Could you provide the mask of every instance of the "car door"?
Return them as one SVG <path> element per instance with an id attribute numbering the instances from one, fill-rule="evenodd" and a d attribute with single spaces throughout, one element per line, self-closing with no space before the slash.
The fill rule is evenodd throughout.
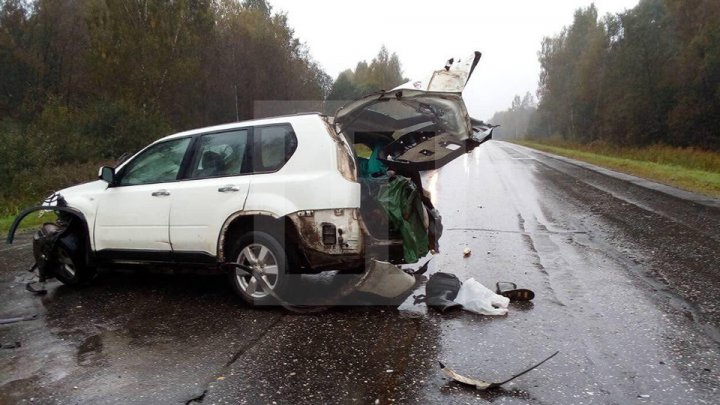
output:
<path id="1" fill-rule="evenodd" d="M 103 251 L 139 251 L 165 253 L 171 253 L 169 234 L 169 220 L 171 193 L 171 188 L 177 182 L 191 142 L 190 136 L 155 143 L 139 153 L 118 170 L 112 184 L 99 197 L 94 236 L 96 249 L 101 256 Z"/>
<path id="2" fill-rule="evenodd" d="M 250 144 L 251 128 L 241 128 L 220 132 L 200 135 L 194 144 L 192 156 L 189 161 L 184 180 L 174 185 L 170 206 L 169 230 L 172 247 L 178 260 L 183 260 L 183 253 L 198 253 L 209 257 L 214 256 L 221 227 L 229 216 L 243 209 L 248 192 L 252 170 L 250 155 Z M 186 257 L 193 261 L 198 258 Z"/>

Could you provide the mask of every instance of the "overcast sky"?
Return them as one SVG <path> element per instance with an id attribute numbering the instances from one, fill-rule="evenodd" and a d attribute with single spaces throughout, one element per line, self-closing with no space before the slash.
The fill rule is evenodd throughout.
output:
<path id="1" fill-rule="evenodd" d="M 590 0 L 562 0 L 540 1 L 535 0 L 473 1 L 445 0 L 439 1 L 379 0 L 345 1 L 332 0 L 269 0 L 275 11 L 285 11 L 296 34 L 309 48 L 312 55 L 334 79 L 341 70 L 353 68 L 359 60 L 371 60 L 384 43 L 390 51 L 399 54 L 405 77 L 421 78 L 430 72 L 443 66 L 448 57 L 464 57 L 477 49 L 484 54 L 464 93 L 464 97 L 472 116 L 487 120 L 495 111 L 508 109 L 515 94 L 524 95 L 526 91 L 536 92 L 539 69 L 537 57 L 542 37 L 559 33 L 562 28 L 572 22 L 574 10 L 590 5 Z M 595 0 L 600 14 L 620 12 L 635 6 L 639 0 Z"/>

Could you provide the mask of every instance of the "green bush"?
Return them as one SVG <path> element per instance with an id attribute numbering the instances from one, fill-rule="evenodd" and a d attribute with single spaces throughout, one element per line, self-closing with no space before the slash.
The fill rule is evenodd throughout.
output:
<path id="1" fill-rule="evenodd" d="M 92 140 L 99 147 L 95 156 L 107 159 L 115 159 L 128 152 L 133 152 L 162 136 L 169 134 L 172 129 L 158 113 L 154 112 L 143 111 L 129 103 L 123 102 L 97 102 L 88 108 L 84 114 L 81 131 L 85 138 Z"/>
<path id="2" fill-rule="evenodd" d="M 27 205 L 35 204 L 53 191 L 72 185 L 91 180 L 96 176 L 98 167 L 104 164 L 110 164 L 123 153 L 136 151 L 150 142 L 171 132 L 169 125 L 156 113 L 144 111 L 126 102 L 98 102 L 82 110 L 62 105 L 55 100 L 50 100 L 44 109 L 30 125 L 7 119 L 0 123 L 0 215 L 13 215 Z"/>

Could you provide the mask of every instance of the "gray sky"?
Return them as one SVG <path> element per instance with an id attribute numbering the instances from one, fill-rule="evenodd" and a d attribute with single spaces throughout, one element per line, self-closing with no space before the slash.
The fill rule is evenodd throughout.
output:
<path id="1" fill-rule="evenodd" d="M 353 68 L 358 61 L 372 59 L 383 44 L 400 56 L 405 77 L 420 78 L 443 65 L 448 58 L 468 56 L 474 50 L 482 51 L 483 56 L 464 92 L 464 98 L 472 116 L 487 120 L 495 111 L 508 109 L 515 94 L 523 95 L 527 91 L 536 92 L 539 69 L 537 55 L 542 37 L 559 33 L 562 27 L 571 24 L 575 8 L 589 6 L 590 0 L 562 0 L 540 1 L 535 0 L 475 1 L 446 0 L 440 1 L 376 0 L 347 1 L 332 0 L 269 0 L 275 11 L 285 11 L 296 34 L 309 47 L 311 54 L 334 79 L 341 70 Z M 620 12 L 637 4 L 639 0 L 594 0 L 600 14 Z"/>

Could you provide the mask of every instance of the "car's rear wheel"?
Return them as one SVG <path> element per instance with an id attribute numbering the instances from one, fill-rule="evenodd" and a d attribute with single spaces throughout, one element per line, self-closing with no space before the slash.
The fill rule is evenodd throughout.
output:
<path id="1" fill-rule="evenodd" d="M 240 237 L 234 245 L 231 254 L 237 263 L 254 269 L 260 273 L 264 282 L 277 295 L 282 298 L 288 286 L 288 259 L 286 251 L 277 238 L 268 233 L 257 231 L 251 231 Z M 237 269 L 231 275 L 231 280 L 236 292 L 248 303 L 257 306 L 278 304 L 273 296 L 253 275 L 249 275 L 241 269 Z"/>

